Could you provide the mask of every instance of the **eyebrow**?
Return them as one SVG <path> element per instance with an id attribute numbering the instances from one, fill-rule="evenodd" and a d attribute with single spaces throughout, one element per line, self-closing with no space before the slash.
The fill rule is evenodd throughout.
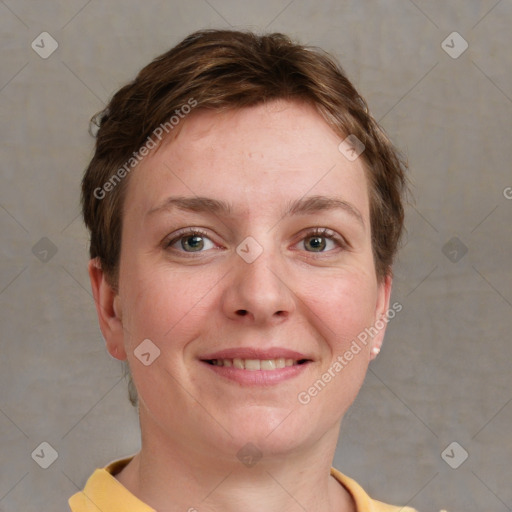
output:
<path id="1" fill-rule="evenodd" d="M 302 198 L 291 202 L 286 210 L 285 215 L 296 215 L 314 213 L 318 213 L 324 211 L 337 210 L 341 210 L 347 213 L 353 217 L 365 228 L 364 218 L 357 208 L 348 202 L 339 198 L 335 197 L 314 195 Z"/>
<path id="2" fill-rule="evenodd" d="M 347 213 L 357 220 L 365 228 L 363 216 L 356 207 L 346 201 L 336 197 L 315 195 L 305 197 L 292 201 L 288 204 L 282 217 L 297 215 L 301 215 L 317 213 L 324 211 L 341 210 Z M 219 215 L 228 215 L 232 212 L 232 208 L 230 204 L 224 201 L 200 196 L 192 197 L 172 196 L 167 198 L 160 204 L 154 208 L 148 211 L 147 215 L 153 215 L 161 211 L 176 208 L 184 211 L 188 211 L 200 213 L 211 213 Z"/>
<path id="3" fill-rule="evenodd" d="M 189 197 L 173 196 L 165 199 L 162 203 L 148 211 L 147 215 L 152 215 L 161 211 L 171 209 L 174 207 L 184 211 L 201 212 L 208 212 L 218 214 L 227 214 L 231 213 L 231 208 L 229 204 L 223 201 L 205 197 L 198 196 L 194 197 Z"/>

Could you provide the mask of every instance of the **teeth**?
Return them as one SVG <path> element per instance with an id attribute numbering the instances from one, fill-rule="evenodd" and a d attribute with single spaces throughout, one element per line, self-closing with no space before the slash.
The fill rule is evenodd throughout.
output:
<path id="1" fill-rule="evenodd" d="M 233 359 L 233 367 L 240 369 L 244 369 L 245 367 L 244 360 L 238 358 L 234 358 L 236 359 Z M 222 361 L 222 366 L 225 366 L 224 361 L 226 360 L 217 360 L 218 362 Z"/>
<path id="2" fill-rule="evenodd" d="M 276 369 L 276 361 L 274 360 L 262 360 L 260 364 L 261 366 L 261 370 L 272 370 Z"/>
<path id="3" fill-rule="evenodd" d="M 261 370 L 261 365 L 260 360 L 246 359 L 245 362 L 245 369 L 248 370 Z"/>
<path id="4" fill-rule="evenodd" d="M 262 370 L 269 371 L 286 367 L 297 365 L 298 361 L 291 359 L 280 358 L 263 360 L 234 358 L 235 359 L 215 359 L 210 362 L 215 366 L 233 367 L 239 369 L 243 369 L 251 371 L 255 371 Z"/>

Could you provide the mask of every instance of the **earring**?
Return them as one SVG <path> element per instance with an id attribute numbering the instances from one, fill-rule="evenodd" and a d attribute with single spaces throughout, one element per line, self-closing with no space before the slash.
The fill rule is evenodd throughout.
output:
<path id="1" fill-rule="evenodd" d="M 378 347 L 373 347 L 371 350 L 372 354 L 375 356 L 377 356 L 380 352 L 380 348 Z"/>

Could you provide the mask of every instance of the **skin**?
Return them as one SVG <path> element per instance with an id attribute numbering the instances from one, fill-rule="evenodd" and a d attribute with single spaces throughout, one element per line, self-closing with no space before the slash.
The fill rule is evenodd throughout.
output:
<path id="1" fill-rule="evenodd" d="M 195 112 L 183 121 L 178 135 L 142 161 L 130 177 L 125 202 L 118 292 L 114 292 L 96 261 L 90 263 L 89 270 L 100 323 L 110 354 L 121 360 L 128 359 L 139 395 L 142 449 L 116 478 L 140 499 L 159 511 L 182 511 L 194 507 L 201 511 L 275 510 L 323 512 L 355 510 L 350 494 L 329 474 L 343 415 L 358 394 L 375 346 L 380 349 L 384 328 L 305 406 L 297 400 L 298 393 L 308 389 L 348 349 L 357 335 L 387 314 L 392 278 L 378 279 L 372 255 L 368 187 L 361 157 L 351 162 L 337 149 L 341 140 L 311 106 L 282 100 L 227 113 Z M 200 355 L 231 347 L 277 347 L 300 351 L 311 360 L 297 376 L 273 385 L 247 386 L 221 377 L 200 361 Z M 348 203 L 358 215 L 340 208 L 284 215 L 290 202 L 312 196 L 334 197 Z M 211 198 L 229 203 L 231 212 L 189 211 L 172 206 L 161 207 L 170 196 Z M 192 226 L 206 232 L 201 252 L 186 253 L 177 231 Z M 162 353 L 149 367 L 142 364 L 133 353 L 143 339 L 150 339 Z M 254 238 L 264 251 L 251 263 L 245 262 L 235 250 L 248 235 Z M 263 457 L 254 467 L 247 467 L 235 456 L 248 442 L 258 447 Z M 329 228 L 343 243 L 324 238 L 313 240 L 310 228 Z"/>

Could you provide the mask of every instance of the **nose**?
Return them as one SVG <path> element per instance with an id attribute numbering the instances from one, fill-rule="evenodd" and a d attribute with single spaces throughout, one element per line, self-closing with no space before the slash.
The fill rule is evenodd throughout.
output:
<path id="1" fill-rule="evenodd" d="M 290 285 L 283 265 L 278 258 L 264 252 L 255 261 L 248 263 L 236 254 L 234 256 L 234 264 L 229 274 L 230 278 L 224 291 L 222 299 L 223 313 L 230 319 L 253 325 L 278 324 L 286 320 L 295 309 L 295 297 Z"/>

